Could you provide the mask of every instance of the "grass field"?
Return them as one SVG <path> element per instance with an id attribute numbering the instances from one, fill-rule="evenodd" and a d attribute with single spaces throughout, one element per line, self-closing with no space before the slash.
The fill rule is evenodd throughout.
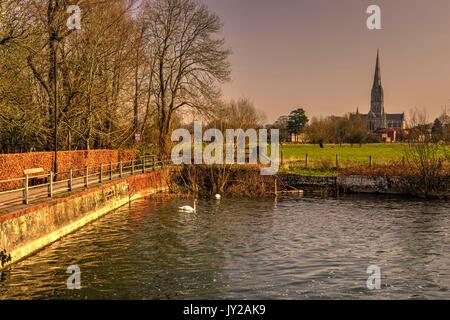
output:
<path id="1" fill-rule="evenodd" d="M 323 149 L 316 145 L 287 144 L 282 146 L 283 160 L 287 162 L 293 161 L 306 163 L 306 154 L 308 154 L 308 164 L 314 167 L 332 167 L 336 165 L 336 155 L 338 159 L 339 166 L 345 167 L 350 166 L 369 164 L 370 157 L 372 157 L 372 164 L 375 165 L 385 164 L 402 161 L 405 149 L 405 145 L 401 144 L 365 144 L 361 146 L 357 145 L 352 146 L 348 145 L 326 145 Z"/>

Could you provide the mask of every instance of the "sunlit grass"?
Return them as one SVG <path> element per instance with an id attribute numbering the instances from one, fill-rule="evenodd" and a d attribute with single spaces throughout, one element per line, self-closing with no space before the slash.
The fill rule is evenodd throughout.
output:
<path id="1" fill-rule="evenodd" d="M 402 161 L 406 145 L 402 144 L 372 144 L 356 145 L 352 146 L 348 145 L 326 145 L 323 149 L 318 145 L 309 145 L 287 144 L 282 146 L 283 161 L 299 161 L 306 164 L 306 155 L 308 155 L 308 163 L 327 167 L 335 165 L 337 155 L 339 164 L 343 166 L 350 165 L 358 165 L 369 164 L 371 158 L 373 164 L 383 164 Z"/>
<path id="2" fill-rule="evenodd" d="M 339 169 L 331 169 L 333 168 L 328 169 L 318 168 L 319 169 L 309 168 L 292 167 L 286 166 L 288 167 L 283 167 L 280 171 L 281 173 L 285 173 L 301 175 L 306 176 L 338 176 L 343 171 Z"/>

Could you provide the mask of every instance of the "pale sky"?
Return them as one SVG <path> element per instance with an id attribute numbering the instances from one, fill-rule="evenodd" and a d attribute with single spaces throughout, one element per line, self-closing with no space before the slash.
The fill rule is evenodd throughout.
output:
<path id="1" fill-rule="evenodd" d="M 257 107 L 265 112 L 270 122 L 298 107 L 304 107 L 309 116 L 341 115 L 359 108 L 361 112 L 367 113 L 370 105 L 370 94 L 373 78 L 377 48 L 380 49 L 382 83 L 385 91 L 385 110 L 390 113 L 404 112 L 408 114 L 412 108 L 426 109 L 431 121 L 440 114 L 443 106 L 450 104 L 450 0 L 222 0 L 203 0 L 213 12 L 220 16 L 224 24 L 223 34 L 232 50 L 233 81 L 223 87 L 225 98 L 249 97 Z M 366 23 L 368 16 L 367 7 L 372 4 L 380 5 L 382 12 L 382 30 L 368 30 Z"/>

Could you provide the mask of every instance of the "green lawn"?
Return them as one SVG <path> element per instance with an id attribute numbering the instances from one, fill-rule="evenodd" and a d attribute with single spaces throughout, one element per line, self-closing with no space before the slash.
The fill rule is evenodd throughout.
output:
<path id="1" fill-rule="evenodd" d="M 369 164 L 370 156 L 374 165 L 391 163 L 395 161 L 402 162 L 405 146 L 402 144 L 365 144 L 361 146 L 357 145 L 352 146 L 348 145 L 327 145 L 322 149 L 317 145 L 286 144 L 282 146 L 283 160 L 287 162 L 292 161 L 297 161 L 304 164 L 306 161 L 306 154 L 308 154 L 308 163 L 315 167 L 326 167 L 335 166 L 336 160 L 336 154 L 338 157 L 339 165 L 345 167 L 345 166 Z"/>
<path id="2" fill-rule="evenodd" d="M 343 170 L 335 169 L 331 168 L 327 169 L 323 169 L 304 168 L 293 166 L 285 166 L 280 170 L 281 172 L 306 176 L 318 176 L 322 177 L 327 176 L 337 176 L 341 174 Z"/>

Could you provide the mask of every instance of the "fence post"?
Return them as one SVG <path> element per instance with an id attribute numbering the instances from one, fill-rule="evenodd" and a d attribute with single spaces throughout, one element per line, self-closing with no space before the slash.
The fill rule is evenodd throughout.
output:
<path id="1" fill-rule="evenodd" d="M 53 198 L 53 187 L 54 177 L 54 173 L 50 171 L 49 174 L 49 179 L 48 192 L 48 196 L 49 198 Z"/>
<path id="2" fill-rule="evenodd" d="M 113 164 L 114 163 L 110 162 L 110 169 L 109 167 L 110 171 L 109 169 L 110 173 L 110 180 L 113 180 Z"/>
<path id="3" fill-rule="evenodd" d="M 119 177 L 122 178 L 123 174 L 123 165 L 122 160 L 120 160 L 119 165 Z"/>
<path id="4" fill-rule="evenodd" d="M 402 163 L 404 167 L 405 165 L 405 156 L 403 156 Z"/>
<path id="5" fill-rule="evenodd" d="M 370 154 L 369 159 L 369 167 L 372 167 L 372 157 Z"/>
<path id="6" fill-rule="evenodd" d="M 283 151 L 281 147 L 280 150 L 280 159 L 281 167 L 283 167 L 284 163 Z M 258 155 L 259 157 L 259 154 Z"/>
<path id="7" fill-rule="evenodd" d="M 103 164 L 100 164 L 100 168 L 99 179 L 99 183 L 102 183 L 103 177 Z"/>
<path id="8" fill-rule="evenodd" d="M 73 188 L 73 171 L 71 168 L 69 171 L 68 187 L 68 191 L 71 192 Z"/>
<path id="9" fill-rule="evenodd" d="M 152 156 L 153 160 L 152 158 L 153 162 L 153 166 L 151 167 L 153 167 L 153 171 L 156 171 L 156 156 L 154 155 Z"/>
<path id="10" fill-rule="evenodd" d="M 305 159 L 306 169 L 308 166 L 308 153 L 306 153 Z"/>
<path id="11" fill-rule="evenodd" d="M 85 168 L 85 178 L 84 176 L 85 180 L 84 183 L 86 188 L 88 188 L 89 184 L 89 168 L 87 165 Z"/>
<path id="12" fill-rule="evenodd" d="M 23 188 L 24 188 L 23 193 L 23 203 L 27 205 L 29 202 L 29 186 L 28 188 L 29 182 L 29 178 L 28 174 L 26 174 L 24 179 L 24 183 Z"/>
<path id="13" fill-rule="evenodd" d="M 142 162 L 142 173 L 144 173 L 145 175 L 146 170 L 145 166 L 146 164 L 146 160 L 145 156 L 141 159 L 143 159 Z"/>
<path id="14" fill-rule="evenodd" d="M 134 175 L 134 164 L 135 160 L 133 159 L 131 162 L 131 175 Z"/>

